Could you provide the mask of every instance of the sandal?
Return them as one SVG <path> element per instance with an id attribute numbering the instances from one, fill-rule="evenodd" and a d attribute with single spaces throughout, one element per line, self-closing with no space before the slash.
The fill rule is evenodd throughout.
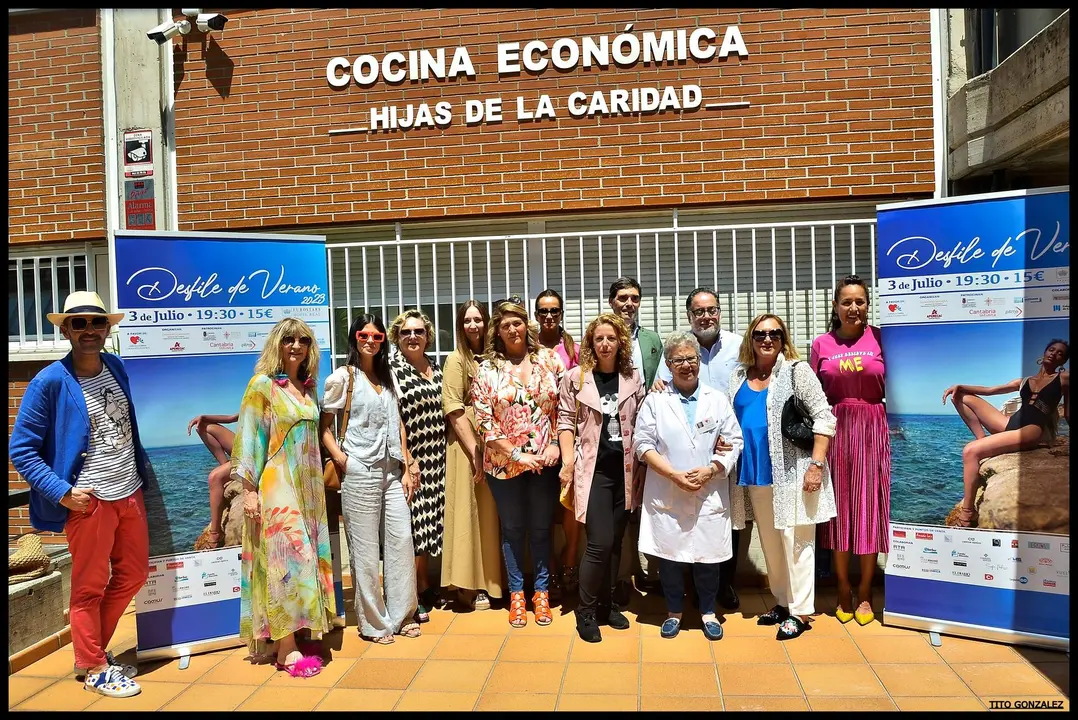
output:
<path id="1" fill-rule="evenodd" d="M 527 623 L 527 618 L 525 606 L 526 605 L 523 591 L 515 591 L 510 593 L 509 620 L 510 625 L 515 628 L 523 628 Z"/>
<path id="2" fill-rule="evenodd" d="M 319 674 L 323 666 L 321 657 L 303 655 L 297 651 L 300 657 L 292 663 L 285 663 L 275 662 L 276 669 L 286 671 L 293 677 L 311 678 Z"/>
<path id="3" fill-rule="evenodd" d="M 410 622 L 403 625 L 400 631 L 401 635 L 408 638 L 416 638 L 421 636 L 422 632 L 418 623 Z"/>
<path id="4" fill-rule="evenodd" d="M 553 616 L 550 609 L 549 594 L 547 591 L 536 591 L 533 596 L 532 601 L 536 623 L 541 626 L 546 626 L 551 624 L 553 620 Z"/>
<path id="5" fill-rule="evenodd" d="M 392 635 L 377 637 L 371 637 L 360 635 L 363 640 L 377 644 L 386 645 L 391 644 L 395 641 Z"/>
<path id="6" fill-rule="evenodd" d="M 972 508 L 959 507 L 957 514 L 955 517 L 955 526 L 968 528 L 974 526 L 978 519 L 978 514 L 976 510 Z"/>
<path id="7" fill-rule="evenodd" d="M 781 622 L 777 632 L 776 639 L 780 641 L 793 639 L 799 636 L 811 628 L 810 624 L 802 620 L 795 615 L 790 615 Z"/>

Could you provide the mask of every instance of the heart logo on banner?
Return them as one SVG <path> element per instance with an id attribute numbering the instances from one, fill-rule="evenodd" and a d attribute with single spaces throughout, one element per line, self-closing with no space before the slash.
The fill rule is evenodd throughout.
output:
<path id="1" fill-rule="evenodd" d="M 891 304 L 887 306 L 891 312 L 895 312 L 898 307 L 898 304 Z"/>

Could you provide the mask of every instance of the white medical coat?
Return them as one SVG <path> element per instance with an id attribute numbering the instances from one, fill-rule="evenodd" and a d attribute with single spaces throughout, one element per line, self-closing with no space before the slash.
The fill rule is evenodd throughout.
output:
<path id="1" fill-rule="evenodd" d="M 685 471 L 717 461 L 724 470 L 696 492 L 686 491 L 648 466 L 644 483 L 639 542 L 639 551 L 661 558 L 686 563 L 719 563 L 732 557 L 730 489 L 737 476 L 730 477 L 743 446 L 742 433 L 726 394 L 700 383 L 694 427 L 689 428 L 678 392 L 671 382 L 663 391 L 648 394 L 637 416 L 633 443 L 634 451 L 641 460 L 648 450 L 654 450 L 666 458 L 675 470 Z M 716 439 L 721 435 L 733 449 L 721 454 L 715 454 Z"/>

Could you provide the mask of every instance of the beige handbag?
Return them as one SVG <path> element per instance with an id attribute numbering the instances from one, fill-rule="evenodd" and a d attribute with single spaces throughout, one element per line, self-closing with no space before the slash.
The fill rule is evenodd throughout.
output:
<path id="1" fill-rule="evenodd" d="M 559 500 L 562 506 L 570 510 L 574 510 L 574 499 L 575 495 L 574 488 L 575 481 L 571 478 L 570 482 L 562 486 Z M 577 388 L 577 397 L 573 423 L 574 435 L 574 455 L 577 438 L 577 424 L 580 410 L 579 393 L 582 389 L 583 377 L 583 370 L 580 377 L 580 382 Z"/>

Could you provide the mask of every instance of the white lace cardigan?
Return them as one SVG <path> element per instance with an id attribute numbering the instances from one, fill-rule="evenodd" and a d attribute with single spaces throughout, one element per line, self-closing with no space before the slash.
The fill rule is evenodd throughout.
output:
<path id="1" fill-rule="evenodd" d="M 774 522 L 777 529 L 822 523 L 837 515 L 829 467 L 825 464 L 820 491 L 806 493 L 802 489 L 805 472 L 810 465 L 811 451 L 803 450 L 785 439 L 781 432 L 781 414 L 786 401 L 793 393 L 793 375 L 795 371 L 798 394 L 813 416 L 813 433 L 834 437 L 837 422 L 820 383 L 807 362 L 787 360 L 780 355 L 773 370 L 766 400 L 769 448 L 772 465 Z M 746 488 L 732 480 L 731 491 L 732 524 L 735 529 L 743 529 L 747 521 L 754 520 Z M 746 378 L 746 368 L 739 364 L 730 375 L 728 394 L 731 403 Z"/>

